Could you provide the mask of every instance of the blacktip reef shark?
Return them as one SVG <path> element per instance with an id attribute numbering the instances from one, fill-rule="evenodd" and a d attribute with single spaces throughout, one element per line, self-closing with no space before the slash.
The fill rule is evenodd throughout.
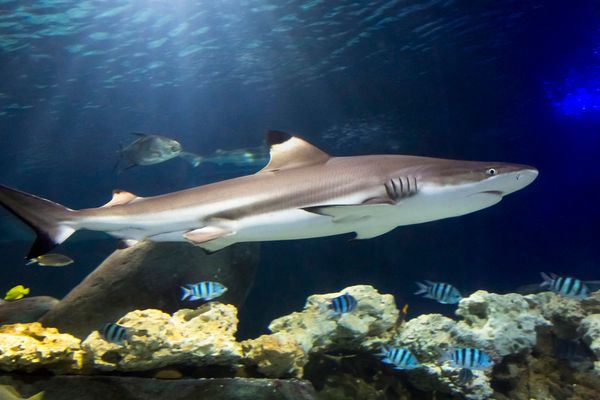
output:
<path id="1" fill-rule="evenodd" d="M 255 174 L 152 197 L 140 197 L 124 191 L 115 191 L 111 200 L 103 206 L 96 208 L 73 210 L 48 200 L 0 185 L 0 203 L 33 229 L 37 237 L 26 258 L 32 259 L 48 252 L 78 230 L 82 229 L 105 232 L 115 237 L 128 240 L 187 241 L 211 253 L 238 242 L 284 240 L 320 237 L 355 232 L 357 239 L 367 239 L 381 235 L 397 227 L 464 215 L 496 204 L 506 195 L 526 187 L 537 178 L 538 171 L 530 166 L 496 162 L 463 161 L 400 155 L 372 155 L 345 157 L 333 157 L 302 139 L 277 131 L 267 133 L 267 141 L 270 147 L 270 162 Z"/>

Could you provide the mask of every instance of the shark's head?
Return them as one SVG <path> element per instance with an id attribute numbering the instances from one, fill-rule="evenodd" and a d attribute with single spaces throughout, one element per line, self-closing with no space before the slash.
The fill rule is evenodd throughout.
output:
<path id="1" fill-rule="evenodd" d="M 419 191 L 415 198 L 428 207 L 428 215 L 422 221 L 462 215 L 489 207 L 497 203 L 506 195 L 522 189 L 534 181 L 538 174 L 537 169 L 531 166 L 497 162 L 480 162 L 431 159 L 431 163 L 425 162 L 412 172 L 417 176 Z"/>

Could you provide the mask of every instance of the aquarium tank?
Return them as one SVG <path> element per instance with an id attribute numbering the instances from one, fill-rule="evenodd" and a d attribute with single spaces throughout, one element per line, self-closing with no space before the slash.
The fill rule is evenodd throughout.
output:
<path id="1" fill-rule="evenodd" d="M 0 0 L 0 399 L 235 400 L 600 399 L 600 167 L 600 5 L 599 1 L 467 0 L 112 0 Z"/>

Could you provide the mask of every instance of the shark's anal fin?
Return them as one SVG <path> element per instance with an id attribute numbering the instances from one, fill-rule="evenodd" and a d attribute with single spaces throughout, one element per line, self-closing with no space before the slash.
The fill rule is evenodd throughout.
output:
<path id="1" fill-rule="evenodd" d="M 300 138 L 280 131 L 269 131 L 267 134 L 267 141 L 270 147 L 270 162 L 261 170 L 257 173 L 271 172 L 286 169 L 309 166 L 310 165 L 323 164 L 330 159 L 330 155 L 324 152 L 315 146 Z"/>
<path id="2" fill-rule="evenodd" d="M 115 206 L 118 205 L 122 205 L 130 203 L 138 200 L 142 198 L 129 192 L 121 190 L 114 190 L 112 199 L 107 203 L 102 206 L 102 208 Z"/>

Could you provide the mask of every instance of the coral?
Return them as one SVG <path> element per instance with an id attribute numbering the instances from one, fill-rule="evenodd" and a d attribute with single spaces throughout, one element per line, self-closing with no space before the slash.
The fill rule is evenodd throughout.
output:
<path id="1" fill-rule="evenodd" d="M 57 373 L 73 373 L 83 368 L 83 353 L 80 348 L 80 340 L 70 335 L 59 333 L 57 329 L 43 327 L 40 323 L 6 325 L 0 327 L 0 370 L 7 371 L 25 371 L 29 372 L 40 369 L 47 369 Z"/>
<path id="2" fill-rule="evenodd" d="M 147 310 L 130 312 L 120 319 L 118 323 L 128 328 L 129 337 L 124 346 L 105 341 L 97 331 L 89 335 L 81 345 L 91 359 L 93 367 L 102 370 L 136 371 L 152 369 L 174 364 L 209 365 L 229 365 L 238 363 L 242 356 L 241 347 L 236 341 L 234 336 L 237 326 L 237 311 L 234 306 L 212 302 L 195 309 L 183 309 L 176 312 L 171 316 L 158 310 Z"/>

